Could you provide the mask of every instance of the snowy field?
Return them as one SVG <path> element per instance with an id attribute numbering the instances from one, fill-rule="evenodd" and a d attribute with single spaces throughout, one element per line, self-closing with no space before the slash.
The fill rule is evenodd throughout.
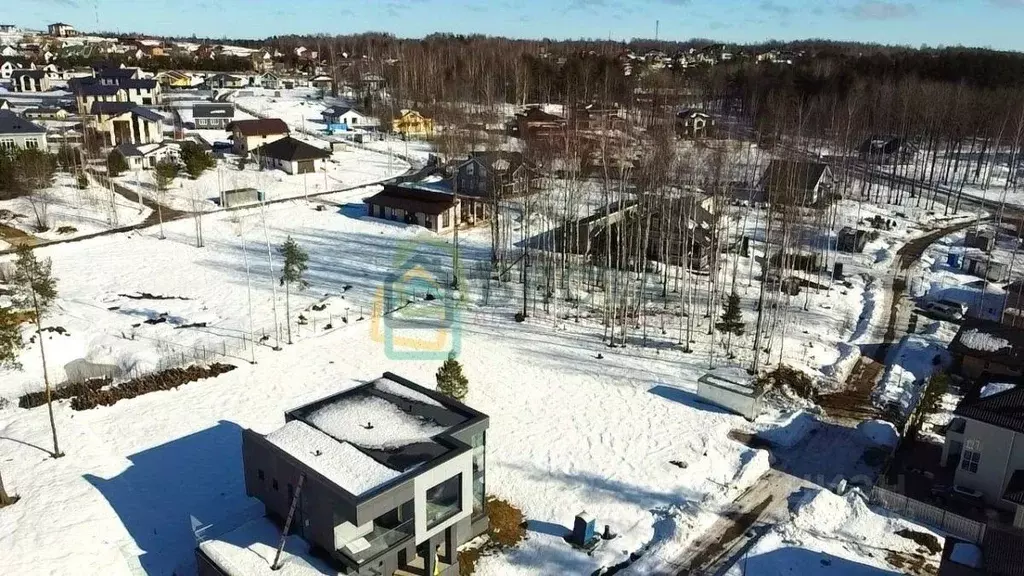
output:
<path id="1" fill-rule="evenodd" d="M 478 574 L 583 574 L 620 561 L 655 538 L 688 539 L 714 519 L 714 512 L 767 469 L 767 455 L 728 440 L 726 434 L 743 420 L 697 402 L 692 394 L 703 363 L 676 351 L 604 348 L 599 333 L 585 326 L 554 329 L 542 323 L 515 324 L 510 310 L 481 309 L 469 303 L 461 323 L 461 358 L 471 384 L 468 403 L 489 414 L 488 491 L 521 507 L 530 522 L 529 539 L 511 554 L 483 558 Z M 55 411 L 66 457 L 55 461 L 42 452 L 49 434 L 44 409 L 0 411 L 5 483 L 23 499 L 14 507 L 0 511 L 0 548 L 8 574 L 129 574 L 135 559 L 149 574 L 167 574 L 191 559 L 190 515 L 228 530 L 237 518 L 249 519 L 253 504 L 243 496 L 238 431 L 246 426 L 265 433 L 282 425 L 284 410 L 393 370 L 430 387 L 440 360 L 390 360 L 370 320 L 350 322 L 337 329 L 297 334 L 298 343 L 277 353 L 259 346 L 256 366 L 235 358 L 238 369 L 218 378 L 80 413 L 61 402 Z M 65 326 L 71 334 L 46 340 L 53 367 L 80 356 L 98 362 L 145 362 L 161 351 L 146 339 L 183 342 L 210 334 L 174 327 L 202 320 L 222 333 L 246 330 L 246 279 L 236 230 L 247 229 L 257 323 L 272 320 L 270 283 L 258 252 L 263 233 L 253 210 L 237 225 L 225 214 L 207 216 L 206 248 L 191 247 L 191 221 L 167 225 L 168 240 L 157 240 L 153 230 L 43 249 L 39 255 L 53 258 L 61 299 L 48 324 Z M 310 289 L 292 296 L 293 311 L 303 310 L 333 290 L 330 307 L 368 300 L 383 282 L 398 244 L 424 231 L 322 211 L 298 202 L 267 208 L 271 243 L 280 243 L 287 232 L 311 252 Z M 621 536 L 591 556 L 572 551 L 560 534 L 583 509 Z M 39 385 L 38 346 L 28 345 L 24 373 L 3 373 L 3 395 L 9 398 Z M 139 325 L 135 341 L 119 337 L 140 321 L 167 314 L 165 323 Z M 134 300 L 119 295 L 143 292 L 190 300 Z M 480 257 L 484 251 L 466 246 L 466 257 Z"/>
<path id="2" fill-rule="evenodd" d="M 142 222 L 149 215 L 150 210 L 135 203 L 98 185 L 91 179 L 87 189 L 79 189 L 73 175 L 63 173 L 57 173 L 53 185 L 34 194 L 0 202 L 0 211 L 9 211 L 14 217 L 0 220 L 1 224 L 17 229 L 44 240 L 66 239 Z M 39 223 L 45 224 L 47 231 L 39 232 Z"/>
<path id="3" fill-rule="evenodd" d="M 878 576 L 890 574 L 935 574 L 942 553 L 930 553 L 916 542 L 897 533 L 909 534 L 913 532 L 933 537 L 941 545 L 944 538 L 925 528 L 868 507 L 858 490 L 841 497 L 830 492 L 804 489 L 791 503 L 791 516 L 789 521 L 772 527 L 726 574 L 730 576 L 756 575 L 761 576 L 809 575 L 836 576 Z"/>

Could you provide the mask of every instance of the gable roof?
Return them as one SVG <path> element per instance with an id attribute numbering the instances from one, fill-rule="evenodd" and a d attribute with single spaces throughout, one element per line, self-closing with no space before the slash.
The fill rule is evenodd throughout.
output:
<path id="1" fill-rule="evenodd" d="M 405 183 L 400 185 L 387 184 L 381 192 L 363 201 L 368 204 L 374 204 L 398 208 L 411 212 L 421 212 L 425 214 L 437 215 L 452 207 L 454 203 L 454 195 L 440 189 L 428 187 L 418 183 Z"/>
<path id="2" fill-rule="evenodd" d="M 159 122 L 163 120 L 163 116 L 152 110 L 137 105 L 131 102 L 109 102 L 97 101 L 92 103 L 90 110 L 90 115 L 104 115 L 111 116 L 129 113 L 151 121 Z"/>
<path id="3" fill-rule="evenodd" d="M 972 318 L 968 318 L 963 323 L 948 348 L 952 353 L 987 360 L 993 360 L 1006 364 L 1018 365 L 1024 361 L 1024 329 L 1014 327 L 997 322 Z"/>
<path id="4" fill-rule="evenodd" d="M 524 112 L 517 114 L 517 116 L 526 121 L 533 122 L 560 122 L 565 120 L 560 116 L 546 112 L 539 107 L 528 107 Z"/>
<path id="5" fill-rule="evenodd" d="M 474 161 L 494 171 L 504 173 L 512 173 L 525 163 L 522 152 L 515 152 L 496 150 L 494 151 L 479 151 L 471 152 L 466 162 Z"/>
<path id="6" fill-rule="evenodd" d="M 801 191 L 808 192 L 813 190 L 820 182 L 829 169 L 827 164 L 818 162 L 785 160 L 772 160 L 765 172 L 762 182 L 765 189 L 783 192 L 788 191 Z"/>
<path id="7" fill-rule="evenodd" d="M 350 112 L 354 112 L 359 115 L 364 116 L 360 112 L 349 106 L 343 106 L 335 105 L 327 108 L 323 111 L 322 115 L 327 116 L 341 116 Z"/>
<path id="8" fill-rule="evenodd" d="M 133 79 L 135 75 L 139 73 L 139 68 L 123 68 L 105 67 L 96 70 L 96 74 L 97 78 Z"/>
<path id="9" fill-rule="evenodd" d="M 126 158 L 131 157 L 139 157 L 143 156 L 142 152 L 135 145 L 128 143 L 122 143 L 115 147 L 116 151 Z"/>
<path id="10" fill-rule="evenodd" d="M 965 398 L 955 410 L 954 415 L 975 420 L 1024 434 L 1024 388 L 1017 387 L 1003 392 L 982 398 Z"/>
<path id="11" fill-rule="evenodd" d="M 269 118 L 265 119 L 255 119 L 234 121 L 226 127 L 229 130 L 236 130 L 244 136 L 270 135 L 273 134 L 286 134 L 290 132 L 289 128 L 283 120 L 276 118 Z"/>
<path id="12" fill-rule="evenodd" d="M 252 154 L 265 157 L 288 161 L 294 161 L 329 158 L 332 155 L 327 151 L 289 136 L 261 146 L 251 151 Z"/>
<path id="13" fill-rule="evenodd" d="M 209 103 L 197 103 L 193 105 L 193 118 L 233 118 L 235 110 L 233 104 Z"/>
<path id="14" fill-rule="evenodd" d="M 28 77 L 36 79 L 43 79 L 46 75 L 46 71 L 42 70 L 21 69 L 19 70 L 14 70 L 12 73 L 12 79 L 23 77 Z"/>
<path id="15" fill-rule="evenodd" d="M 708 118 L 712 117 L 707 113 L 699 110 L 691 109 L 684 109 L 677 112 L 677 118 L 693 118 L 698 116 L 702 116 Z"/>
<path id="16" fill-rule="evenodd" d="M 75 94 L 81 96 L 113 96 L 124 89 L 116 85 L 111 85 L 83 82 L 68 83 Z"/>
<path id="17" fill-rule="evenodd" d="M 241 81 L 242 78 L 230 75 L 223 73 L 219 73 L 207 78 L 204 80 L 208 83 L 215 80 L 228 81 Z"/>
<path id="18" fill-rule="evenodd" d="M 35 134 L 46 133 L 45 129 L 27 120 L 8 110 L 0 110 L 0 134 Z"/>
<path id="19" fill-rule="evenodd" d="M 10 105 L 9 101 L 5 99 L 0 98 L 0 109 L 9 109 Z"/>

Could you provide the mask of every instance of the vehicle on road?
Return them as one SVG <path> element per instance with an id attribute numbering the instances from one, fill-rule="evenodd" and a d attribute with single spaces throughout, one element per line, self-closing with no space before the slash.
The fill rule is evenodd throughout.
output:
<path id="1" fill-rule="evenodd" d="M 924 302 L 921 306 L 921 309 L 924 314 L 932 318 L 956 322 L 960 322 L 966 317 L 968 309 L 966 304 L 961 303 L 949 300 L 932 300 Z"/>

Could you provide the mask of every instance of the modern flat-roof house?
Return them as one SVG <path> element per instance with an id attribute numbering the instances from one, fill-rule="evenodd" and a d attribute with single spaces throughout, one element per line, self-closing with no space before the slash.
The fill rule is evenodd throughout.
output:
<path id="1" fill-rule="evenodd" d="M 410 574 L 456 576 L 459 572 L 457 548 L 486 530 L 488 523 L 485 505 L 487 416 L 445 396 L 387 372 L 381 378 L 286 412 L 284 426 L 264 436 L 249 429 L 242 432 L 242 453 L 246 493 L 264 503 L 267 518 L 278 526 L 272 531 L 263 518 L 223 536 L 202 542 L 196 550 L 199 576 L 235 576 L 263 574 L 270 564 L 252 553 L 268 540 L 280 539 L 280 529 L 292 509 L 291 542 L 284 559 L 285 567 L 317 564 L 323 572 L 364 576 L 389 576 Z"/>
<path id="2" fill-rule="evenodd" d="M 255 119 L 234 121 L 227 126 L 227 130 L 232 132 L 233 142 L 233 151 L 240 155 L 248 155 L 252 150 L 288 136 L 291 130 L 283 120 L 274 118 L 275 119 Z"/>
<path id="3" fill-rule="evenodd" d="M 95 129 L 104 135 L 104 143 L 108 146 L 115 146 L 126 143 L 136 145 L 158 143 L 163 140 L 162 126 L 163 116 L 151 110 L 137 105 L 131 102 L 107 102 L 100 101 L 92 103 L 89 114 L 95 118 Z"/>
<path id="4" fill-rule="evenodd" d="M 76 29 L 72 26 L 65 23 L 58 22 L 48 25 L 48 33 L 50 36 L 61 37 L 70 37 L 78 35 Z"/>
<path id="5" fill-rule="evenodd" d="M 47 150 L 48 145 L 46 129 L 37 125 L 26 119 L 8 110 L 0 110 L 0 149 L 7 150 L 18 148 Z"/>
<path id="6" fill-rule="evenodd" d="M 826 164 L 818 162 L 785 160 L 772 160 L 762 178 L 760 187 L 764 201 L 793 206 L 812 206 L 820 200 L 823 194 L 831 190 L 834 183 L 834 176 L 830 167 Z"/>
<path id="7" fill-rule="evenodd" d="M 50 78 L 45 70 L 22 70 L 14 70 L 11 75 L 11 81 L 16 92 L 45 92 L 50 90 L 51 86 Z"/>
<path id="8" fill-rule="evenodd" d="M 233 121 L 235 109 L 233 104 L 229 103 L 195 103 L 192 110 L 193 122 L 196 129 L 218 129 L 225 130 L 229 124 Z"/>
<path id="9" fill-rule="evenodd" d="M 330 158 L 331 152 L 317 147 L 292 137 L 288 136 L 251 150 L 251 154 L 263 168 L 279 169 L 291 175 L 313 173 L 324 169 L 326 159 Z"/>
<path id="10" fill-rule="evenodd" d="M 969 379 L 976 380 L 986 380 L 991 377 L 1020 377 L 1024 372 L 1024 329 L 1001 323 L 969 317 L 963 323 L 948 348 L 952 354 L 960 374 Z"/>
<path id="11" fill-rule="evenodd" d="M 956 465 L 954 485 L 967 488 L 981 493 L 986 503 L 994 507 L 1015 512 L 1014 525 L 1024 529 L 1024 387 L 1008 387 L 987 396 L 983 393 L 966 397 L 955 410 L 954 417 L 947 430 L 942 455 L 942 466 Z"/>
<path id="12" fill-rule="evenodd" d="M 450 188 L 439 183 L 408 182 L 400 184 L 386 184 L 381 192 L 364 200 L 367 205 L 369 216 L 389 220 L 419 225 L 435 232 L 443 232 L 453 229 L 458 216 L 460 223 L 474 224 L 487 217 L 489 200 L 460 195 L 457 200 Z"/>

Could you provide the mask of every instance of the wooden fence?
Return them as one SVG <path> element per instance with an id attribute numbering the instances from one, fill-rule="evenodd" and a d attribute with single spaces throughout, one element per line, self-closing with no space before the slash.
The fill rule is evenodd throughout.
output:
<path id="1" fill-rule="evenodd" d="M 982 544 L 986 530 L 985 524 L 964 517 L 876 486 L 872 490 L 870 496 L 871 503 L 904 517 L 930 526 L 963 540 L 977 544 Z"/>

